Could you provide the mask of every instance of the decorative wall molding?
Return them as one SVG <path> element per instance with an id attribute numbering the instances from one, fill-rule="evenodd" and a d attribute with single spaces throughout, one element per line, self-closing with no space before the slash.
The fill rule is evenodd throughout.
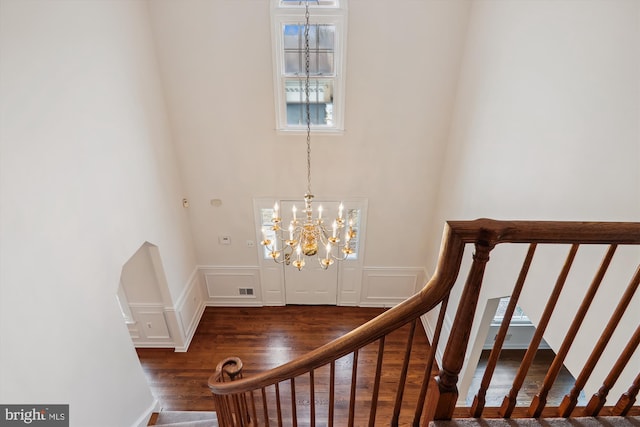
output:
<path id="1" fill-rule="evenodd" d="M 189 278 L 186 286 L 175 304 L 177 316 L 181 331 L 183 345 L 176 343 L 175 352 L 185 352 L 187 351 L 205 309 L 206 305 L 201 283 L 201 278 L 198 267 L 196 267 Z"/>
<path id="2" fill-rule="evenodd" d="M 179 312 L 179 308 L 183 306 L 189 294 L 194 286 L 197 286 L 199 277 L 199 268 L 197 265 L 193 270 L 188 279 L 186 285 L 183 289 L 181 294 L 178 297 L 174 305 Z"/>
<path id="3" fill-rule="evenodd" d="M 362 285 L 360 293 L 360 301 L 359 305 L 365 307 L 391 307 L 396 305 L 413 295 L 422 288 L 425 282 L 426 272 L 424 268 L 420 267 L 364 267 L 363 272 Z"/>
<path id="4" fill-rule="evenodd" d="M 169 326 L 165 312 L 164 304 L 158 303 L 131 303 L 129 304 L 135 323 L 128 326 L 131 337 L 135 347 L 157 347 L 161 348 L 174 347 L 175 345 Z"/>
<path id="5" fill-rule="evenodd" d="M 423 287 L 427 276 L 425 268 L 419 267 L 364 267 L 361 275 L 354 275 L 352 271 L 345 271 L 344 277 L 339 277 L 338 298 L 338 305 L 346 305 L 368 307 L 389 307 L 394 306 L 411 296 Z M 278 285 L 266 290 L 262 283 L 262 275 L 267 274 L 258 266 L 220 266 L 202 265 L 197 267 L 202 283 L 204 306 L 249 306 L 280 305 L 284 304 L 283 292 Z M 252 289 L 253 295 L 241 294 L 239 289 Z M 187 297 L 181 295 L 181 301 Z"/>
<path id="6" fill-rule="evenodd" d="M 157 303 L 129 303 L 128 306 L 135 321 L 127 325 L 131 337 L 135 347 L 146 348 L 173 348 L 178 352 L 186 352 L 189 346 L 206 306 L 198 267 L 195 267 L 175 304 Z"/>
<path id="7" fill-rule="evenodd" d="M 200 266 L 199 268 L 203 281 L 205 293 L 205 304 L 208 306 L 263 306 L 263 295 L 260 277 L 260 268 L 256 266 L 239 267 L 235 266 Z M 247 292 L 241 293 L 243 289 Z"/>

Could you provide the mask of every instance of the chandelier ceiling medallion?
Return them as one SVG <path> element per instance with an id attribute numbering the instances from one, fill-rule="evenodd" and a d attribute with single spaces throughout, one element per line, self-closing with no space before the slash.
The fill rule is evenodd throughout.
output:
<path id="1" fill-rule="evenodd" d="M 297 217 L 297 208 L 293 204 L 292 216 L 286 231 L 282 228 L 283 224 L 278 203 L 274 205 L 270 236 L 274 239 L 269 239 L 264 229 L 261 244 L 266 247 L 275 262 L 293 266 L 301 271 L 305 265 L 305 257 L 316 257 L 322 269 L 326 269 L 333 264 L 334 260 L 343 261 L 355 252 L 352 243 L 356 235 L 352 218 L 346 223 L 343 204 L 340 204 L 337 217 L 333 221 L 330 228 L 325 225 L 325 220 L 322 215 L 323 210 L 322 206 L 318 206 L 315 219 L 312 204 L 314 196 L 311 191 L 311 139 L 310 86 L 309 5 L 307 0 L 305 6 L 304 45 L 305 75 L 304 91 L 305 101 L 306 134 L 307 152 L 307 191 L 304 197 L 304 208 L 301 219 Z"/>

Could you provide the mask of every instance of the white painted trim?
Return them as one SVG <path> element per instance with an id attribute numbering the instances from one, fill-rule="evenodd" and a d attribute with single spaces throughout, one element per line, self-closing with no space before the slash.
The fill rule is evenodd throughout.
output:
<path id="1" fill-rule="evenodd" d="M 132 427 L 146 427 L 148 424 L 151 417 L 154 412 L 160 412 L 161 408 L 159 400 L 154 398 L 152 403 L 141 415 L 132 425 Z"/>
<path id="2" fill-rule="evenodd" d="M 344 125 L 346 98 L 347 43 L 348 12 L 346 0 L 342 0 L 337 7 L 314 7 L 311 16 L 311 24 L 326 23 L 335 25 L 335 34 L 334 77 L 327 77 L 334 82 L 333 99 L 334 111 L 333 126 L 315 126 L 311 129 L 315 132 L 327 135 L 332 133 L 343 134 L 345 128 Z M 276 132 L 281 135 L 288 134 L 294 134 L 305 130 L 300 126 L 287 125 L 285 91 L 284 90 L 284 70 L 282 26 L 287 23 L 301 23 L 304 18 L 304 10 L 298 7 L 282 6 L 279 0 L 272 0 L 270 8 L 271 41 L 272 47 L 274 96 L 275 106 Z"/>
<path id="3" fill-rule="evenodd" d="M 166 307 L 165 304 L 161 303 L 129 303 L 130 307 L 135 308 L 156 309 L 162 310 L 164 312 L 167 308 L 172 309 L 172 307 Z"/>
<path id="4" fill-rule="evenodd" d="M 185 342 L 184 346 L 175 346 L 175 352 L 187 352 L 191 342 L 194 336 L 201 319 L 206 307 L 205 302 L 201 300 L 195 315 L 192 320 L 187 331 L 185 331 Z"/>
<path id="5" fill-rule="evenodd" d="M 433 342 L 434 330 L 431 326 L 428 320 L 427 315 L 421 315 L 420 318 L 421 323 L 425 332 L 425 334 L 431 346 Z"/>
<path id="6" fill-rule="evenodd" d="M 197 328 L 205 309 L 205 303 L 202 291 L 200 277 L 201 277 L 199 268 L 196 266 L 188 279 L 187 284 L 184 288 L 175 305 L 176 316 L 181 332 L 183 345 L 175 345 L 175 352 L 186 352 L 195 334 Z M 196 302 L 197 307 L 194 311 L 193 317 L 185 322 L 183 310 L 188 297 L 194 291 L 197 298 Z"/>
<path id="7" fill-rule="evenodd" d="M 158 289 L 165 307 L 172 307 L 173 301 L 169 288 L 169 285 L 164 268 L 162 257 L 158 246 L 147 241 L 142 245 L 147 247 L 147 253 L 153 269 Z"/>
<path id="8" fill-rule="evenodd" d="M 199 266 L 195 266 L 187 281 L 187 283 L 183 290 L 177 299 L 174 305 L 179 312 L 185 302 L 187 296 L 191 290 L 191 289 L 197 282 L 198 275 L 200 268 Z"/>
<path id="9" fill-rule="evenodd" d="M 364 307 L 392 307 L 402 302 L 413 295 L 422 288 L 425 282 L 426 272 L 425 267 L 364 267 L 362 273 L 362 280 L 360 292 L 360 302 L 358 305 Z M 372 278 L 379 278 L 382 277 L 388 277 L 389 279 L 408 278 L 413 279 L 413 285 L 410 291 L 405 294 L 396 296 L 390 295 L 375 295 L 370 292 L 369 281 Z"/>
<path id="10" fill-rule="evenodd" d="M 436 347 L 435 359 L 438 366 L 442 366 L 443 355 L 444 349 L 448 340 L 452 326 L 452 322 L 450 317 L 448 313 L 445 313 L 445 317 L 443 323 L 442 329 L 440 335 L 440 339 L 437 348 Z M 421 320 L 428 340 L 432 345 L 435 332 L 436 324 L 432 324 L 429 320 L 428 315 L 422 315 Z"/>
<path id="11" fill-rule="evenodd" d="M 239 307 L 246 306 L 263 306 L 264 302 L 262 298 L 263 292 L 261 280 L 261 269 L 257 266 L 199 266 L 203 282 L 202 287 L 204 294 L 204 300 L 207 306 L 235 306 Z M 251 286 L 254 290 L 254 295 L 249 295 L 230 294 L 226 295 L 212 295 L 209 288 L 209 284 L 207 278 L 210 276 L 235 276 L 245 278 L 250 277 L 253 281 Z"/>
<path id="12" fill-rule="evenodd" d="M 390 308 L 394 307 L 403 301 L 404 300 L 398 300 L 400 301 L 393 302 L 386 300 L 381 299 L 381 302 L 372 302 L 370 301 L 366 302 L 362 302 L 358 305 L 359 307 L 368 308 Z"/>
<path id="13" fill-rule="evenodd" d="M 250 302 L 239 304 L 237 300 L 230 300 L 227 302 L 223 301 L 207 302 L 206 305 L 208 307 L 263 307 L 264 305 L 260 302 Z"/>
<path id="14" fill-rule="evenodd" d="M 169 348 L 174 349 L 176 345 L 172 342 L 152 342 L 146 341 L 148 342 L 135 342 L 134 345 L 135 348 Z"/>
<path id="15" fill-rule="evenodd" d="M 257 265 L 232 266 L 216 265 L 197 265 L 196 268 L 201 272 L 206 269 L 221 270 L 259 270 L 261 266 Z"/>

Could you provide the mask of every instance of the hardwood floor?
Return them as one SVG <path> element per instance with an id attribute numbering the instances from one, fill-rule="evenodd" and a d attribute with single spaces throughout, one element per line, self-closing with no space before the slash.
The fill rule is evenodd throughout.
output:
<path id="1" fill-rule="evenodd" d="M 317 306 L 288 306 L 284 307 L 240 308 L 207 307 L 187 353 L 177 353 L 170 349 L 137 349 L 138 355 L 154 395 L 161 403 L 163 410 L 212 410 L 213 399 L 206 383 L 218 362 L 228 356 L 238 356 L 243 360 L 245 376 L 275 367 L 338 337 L 381 313 L 382 309 L 353 309 L 341 307 Z"/>
<path id="2" fill-rule="evenodd" d="M 287 306 L 283 307 L 239 308 L 207 307 L 187 353 L 177 353 L 170 349 L 136 349 L 154 396 L 160 401 L 163 410 L 182 410 L 203 411 L 214 410 L 212 397 L 206 382 L 219 361 L 226 357 L 237 356 L 243 360 L 245 376 L 278 366 L 338 337 L 382 313 L 385 309 L 327 306 Z M 378 425 L 388 424 L 396 393 L 395 384 L 403 358 L 408 330 L 408 326 L 390 335 L 385 342 L 383 375 L 376 420 L 383 420 Z M 418 321 L 412 352 L 409 375 L 403 401 L 410 402 L 402 410 L 400 425 L 409 425 L 424 370 L 429 348 L 422 326 Z M 366 425 L 364 420 L 368 414 L 367 400 L 371 393 L 373 375 L 367 367 L 375 367 L 377 347 L 375 343 L 359 351 L 357 391 L 359 411 L 356 425 Z M 499 406 L 513 376 L 515 362 L 521 360 L 521 354 L 506 351 L 496 370 L 488 396 L 487 406 Z M 351 381 L 352 356 L 348 355 L 336 362 L 336 417 L 344 417 L 348 409 L 349 386 Z M 519 405 L 527 405 L 535 394 L 550 361 L 549 354 L 543 352 L 534 365 L 519 396 Z M 326 381 L 321 377 L 326 373 L 321 368 L 316 375 L 316 405 L 321 413 L 327 405 Z M 554 396 L 564 395 L 573 384 L 573 378 L 564 370 L 554 389 Z M 309 408 L 309 397 L 299 392 L 296 396 L 300 418 Z M 475 382 L 479 383 L 483 362 L 481 358 Z M 284 397 L 289 392 L 285 384 L 280 391 Z M 296 381 L 297 385 L 308 381 L 308 377 Z"/>
<path id="3" fill-rule="evenodd" d="M 487 406 L 500 406 L 505 395 L 509 393 L 514 378 L 525 354 L 525 350 L 502 350 L 499 360 L 486 396 Z M 519 395 L 518 402 L 520 406 L 526 406 L 530 404 L 532 399 L 537 393 L 554 358 L 556 354 L 551 350 L 539 350 L 536 355 Z M 547 405 L 552 406 L 558 406 L 564 397 L 571 389 L 576 381 L 566 368 L 563 366 L 547 398 Z M 470 392 L 475 393 L 479 387 L 489 356 L 489 350 L 482 353 L 470 387 Z M 587 403 L 583 392 L 579 399 L 579 406 Z M 473 395 L 471 394 L 466 398 L 469 405 L 473 402 Z"/>
<path id="4" fill-rule="evenodd" d="M 228 356 L 239 356 L 243 362 L 245 376 L 278 366 L 340 336 L 380 314 L 385 309 L 325 306 L 284 306 L 286 307 L 231 308 L 207 307 L 187 353 L 176 353 L 171 349 L 136 349 L 154 396 L 160 401 L 163 410 L 214 410 L 212 397 L 206 382 L 219 361 Z M 378 407 L 378 417 L 389 417 L 395 397 L 395 384 L 390 380 L 397 378 L 403 358 L 409 327 L 407 326 L 389 336 L 385 341 L 384 373 Z M 425 369 L 429 346 L 419 321 L 415 336 L 405 399 L 415 399 L 419 391 L 421 377 Z M 352 366 L 352 355 L 347 355 L 336 362 L 336 417 L 341 411 L 348 412 L 348 400 Z M 358 377 L 357 387 L 362 396 L 362 402 L 370 395 L 373 378 L 366 367 L 375 367 L 377 347 L 375 343 L 360 351 L 358 359 Z M 326 382 L 322 377 L 328 369 L 323 368 L 316 374 L 316 405 L 321 413 L 328 402 Z M 298 415 L 302 418 L 309 407 L 308 395 L 297 393 Z M 369 409 L 362 404 L 359 416 L 367 416 Z M 414 410 L 414 404 L 403 410 L 403 416 Z M 295 384 L 303 385 L 309 378 L 300 378 Z M 286 385 L 280 389 L 283 396 L 288 393 Z"/>

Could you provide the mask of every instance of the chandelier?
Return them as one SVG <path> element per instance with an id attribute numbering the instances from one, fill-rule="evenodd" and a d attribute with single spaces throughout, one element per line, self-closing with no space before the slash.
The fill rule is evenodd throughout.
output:
<path id="1" fill-rule="evenodd" d="M 283 229 L 283 221 L 280 215 L 278 203 L 274 205 L 271 226 L 273 240 L 267 237 L 267 233 L 263 229 L 263 239 L 260 243 L 267 248 L 272 259 L 277 263 L 291 265 L 300 270 L 305 266 L 305 257 L 315 257 L 322 269 L 326 270 L 335 260 L 342 261 L 354 253 L 353 242 L 356 235 L 354 228 L 353 219 L 345 220 L 343 203 L 340 204 L 337 217 L 333 220 L 330 227 L 325 226 L 325 220 L 322 216 L 323 208 L 318 206 L 316 218 L 312 205 L 314 196 L 311 191 L 311 145 L 310 82 L 309 11 L 308 0 L 305 4 L 304 46 L 305 74 L 304 94 L 305 98 L 306 133 L 307 153 L 307 191 L 304 197 L 304 209 L 300 218 L 297 217 L 297 209 L 295 204 L 292 209 L 292 217 L 286 230 Z"/>

